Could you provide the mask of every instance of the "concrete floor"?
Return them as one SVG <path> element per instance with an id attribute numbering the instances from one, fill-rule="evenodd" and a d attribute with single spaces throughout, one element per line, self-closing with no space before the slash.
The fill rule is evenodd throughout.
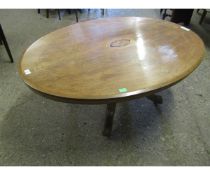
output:
<path id="1" fill-rule="evenodd" d="M 18 60 L 20 59 L 21 55 L 28 46 L 40 37 L 55 29 L 75 23 L 75 16 L 62 12 L 62 20 L 59 21 L 56 14 L 53 10 L 48 20 L 43 12 L 40 16 L 36 10 L 29 9 L 21 10 L 0 10 L 0 20 L 15 60 L 14 64 L 9 63 L 9 59 L 3 46 L 0 46 L 0 161 L 0 165 L 210 165 L 210 83 L 209 79 L 210 75 L 210 47 L 210 16 L 206 18 L 202 26 L 198 25 L 199 16 L 194 13 L 190 27 L 202 37 L 206 46 L 206 55 L 204 60 L 198 68 L 188 77 L 183 81 L 172 87 L 159 93 L 164 98 L 164 103 L 157 108 L 149 101 L 144 98 L 118 104 L 114 122 L 113 135 L 109 140 L 101 135 L 105 114 L 106 105 L 87 105 L 67 104 L 53 101 L 40 96 L 28 89 L 19 77 L 17 71 Z M 159 10 L 107 10 L 105 16 L 143 16 L 159 18 Z M 100 17 L 100 10 L 92 10 L 88 16 L 87 11 L 80 15 L 80 20 L 86 20 Z"/>

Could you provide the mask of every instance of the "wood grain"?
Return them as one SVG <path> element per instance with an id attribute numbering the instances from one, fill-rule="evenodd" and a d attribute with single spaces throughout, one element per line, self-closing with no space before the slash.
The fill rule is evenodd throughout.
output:
<path id="1" fill-rule="evenodd" d="M 202 41 L 194 32 L 186 30 L 179 25 L 169 22 L 155 19 L 134 17 L 117 17 L 113 18 L 106 18 L 82 22 L 57 30 L 42 37 L 32 44 L 24 53 L 19 65 L 19 73 L 24 82 L 32 88 L 37 91 L 53 98 L 64 99 L 85 103 L 92 103 L 96 102 L 105 103 L 118 101 L 145 95 L 149 93 L 167 88 L 181 80 L 191 73 L 200 63 L 204 54 L 204 45 Z M 29 73 L 25 70 L 29 70 Z"/>

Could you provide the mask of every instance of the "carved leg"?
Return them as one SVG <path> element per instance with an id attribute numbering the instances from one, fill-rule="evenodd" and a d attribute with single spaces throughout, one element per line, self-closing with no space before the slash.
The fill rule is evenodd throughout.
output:
<path id="1" fill-rule="evenodd" d="M 107 105 L 106 117 L 105 121 L 103 133 L 104 136 L 110 137 L 111 135 L 112 128 L 113 122 L 114 112 L 115 114 L 116 103 L 110 103 L 108 104 Z"/>
<path id="2" fill-rule="evenodd" d="M 147 98 L 153 102 L 156 107 L 158 104 L 162 104 L 163 102 L 163 100 L 161 96 L 159 95 L 153 94 L 146 97 Z"/>

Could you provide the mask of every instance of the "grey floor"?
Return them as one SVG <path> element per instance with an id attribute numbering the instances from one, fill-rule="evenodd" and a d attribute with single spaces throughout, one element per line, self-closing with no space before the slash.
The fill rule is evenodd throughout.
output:
<path id="1" fill-rule="evenodd" d="M 50 100 L 35 94 L 29 89 L 24 84 L 18 75 L 17 68 L 18 62 L 25 49 L 32 43 L 40 37 L 55 29 L 75 23 L 75 16 L 62 11 L 62 21 L 58 20 L 57 13 L 53 11 L 50 14 L 50 18 L 46 19 L 44 10 L 40 16 L 35 9 L 15 10 L 0 9 L 0 20 L 15 60 L 14 64 L 9 63 L 9 59 L 3 46 L 0 46 L 0 165 L 210 165 L 210 57 L 210 15 L 208 16 L 201 27 L 198 23 L 200 16 L 194 13 L 190 27 L 204 40 L 206 47 L 206 53 L 205 58 L 199 67 L 188 77 L 183 81 L 172 87 L 159 93 L 164 98 L 164 103 L 157 108 L 149 101 L 144 98 L 118 104 L 114 122 L 113 135 L 109 140 L 101 135 L 105 114 L 106 105 L 87 105 L 67 104 Z M 142 16 L 159 18 L 159 10 L 116 10 L 112 9 L 105 12 L 105 16 Z M 97 18 L 101 16 L 100 10 L 91 10 L 89 15 L 85 10 L 80 16 L 81 21 Z"/>

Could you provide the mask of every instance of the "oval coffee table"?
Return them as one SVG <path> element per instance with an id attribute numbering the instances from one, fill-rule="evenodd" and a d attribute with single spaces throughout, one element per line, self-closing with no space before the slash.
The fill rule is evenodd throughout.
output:
<path id="1" fill-rule="evenodd" d="M 103 135 L 107 136 L 111 136 L 112 124 L 116 103 L 142 97 L 146 97 L 151 100 L 156 104 L 162 103 L 162 98 L 154 93 L 169 87 L 175 84 L 190 74 L 200 63 L 204 54 L 204 45 L 201 39 L 193 32 L 189 29 L 173 23 L 155 19 L 134 17 L 117 17 L 113 18 L 106 18 L 77 23 L 52 32 L 42 37 L 35 42 L 25 51 L 19 65 L 19 72 L 21 77 L 27 85 L 40 94 L 56 100 L 73 103 L 96 104 L 107 103 L 107 111 Z"/>

